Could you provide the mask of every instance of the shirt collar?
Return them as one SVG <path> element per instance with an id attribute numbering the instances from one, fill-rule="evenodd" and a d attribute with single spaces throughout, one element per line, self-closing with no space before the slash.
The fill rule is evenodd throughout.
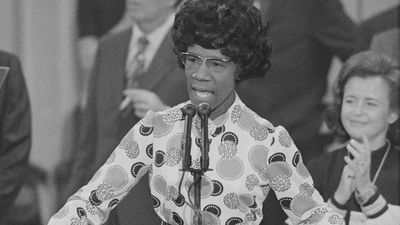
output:
<path id="1" fill-rule="evenodd" d="M 136 42 L 140 37 L 145 36 L 149 41 L 149 45 L 159 45 L 162 41 L 163 38 L 159 38 L 161 37 L 165 37 L 169 31 L 172 27 L 174 20 L 174 14 L 171 14 L 163 24 L 151 32 L 146 34 L 142 31 L 136 23 L 133 24 L 132 29 L 132 34 L 131 43 L 136 43 Z"/>
<path id="2" fill-rule="evenodd" d="M 163 24 L 150 33 L 146 34 L 140 29 L 135 22 L 132 26 L 132 35 L 130 43 L 129 51 L 127 61 L 128 63 L 135 54 L 137 50 L 136 44 L 139 38 L 145 35 L 149 42 L 144 53 L 144 57 L 146 58 L 145 64 L 145 68 L 147 68 L 154 57 L 157 51 L 164 39 L 168 34 L 169 30 L 172 28 L 174 20 L 174 13 L 172 13 Z"/>

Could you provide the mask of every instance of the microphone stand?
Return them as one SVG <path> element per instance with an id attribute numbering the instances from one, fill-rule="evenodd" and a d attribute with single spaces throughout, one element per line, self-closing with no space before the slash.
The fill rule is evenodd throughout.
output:
<path id="1" fill-rule="evenodd" d="M 201 184 L 202 176 L 205 172 L 209 170 L 209 150 L 208 127 L 208 119 L 210 115 L 211 111 L 211 107 L 206 103 L 201 103 L 197 108 L 197 113 L 200 118 L 201 126 L 201 138 L 200 142 L 201 156 L 200 160 L 201 168 L 200 170 L 193 170 L 192 175 L 193 173 L 194 179 L 194 199 L 195 207 L 200 213 L 201 211 Z M 202 217 L 201 213 L 197 216 L 197 225 L 202 225 Z"/>
<path id="2" fill-rule="evenodd" d="M 197 108 L 197 110 L 193 104 L 188 104 L 181 109 L 185 119 L 184 130 L 184 139 L 182 143 L 183 155 L 182 166 L 181 170 L 185 172 L 189 172 L 193 175 L 194 185 L 194 206 L 196 210 L 197 218 L 197 225 L 202 225 L 202 217 L 201 213 L 197 214 L 197 212 L 201 212 L 201 184 L 202 176 L 205 172 L 209 170 L 209 145 L 210 143 L 208 137 L 208 119 L 211 113 L 211 107 L 206 103 L 201 103 Z M 191 132 L 192 120 L 197 111 L 200 120 L 201 126 L 201 141 L 200 139 L 201 158 L 200 159 L 201 169 L 194 169 L 190 168 L 191 166 Z M 190 199 L 190 192 L 189 197 Z"/>
<path id="3" fill-rule="evenodd" d="M 188 104 L 181 109 L 185 119 L 184 130 L 184 139 L 182 143 L 183 155 L 182 167 L 182 171 L 187 172 L 185 171 L 190 171 L 191 161 L 191 144 L 192 140 L 191 135 L 192 120 L 194 116 L 196 113 L 196 109 L 194 105 L 192 104 Z"/>

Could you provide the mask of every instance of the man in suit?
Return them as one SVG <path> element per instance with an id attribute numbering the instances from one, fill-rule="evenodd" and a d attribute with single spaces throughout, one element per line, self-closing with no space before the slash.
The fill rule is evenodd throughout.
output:
<path id="1" fill-rule="evenodd" d="M 173 46 L 169 31 L 172 26 L 175 12 L 182 0 L 128 0 L 126 4 L 128 12 L 133 20 L 133 25 L 130 29 L 108 36 L 101 40 L 97 51 L 96 62 L 89 84 L 89 93 L 86 107 L 82 116 L 82 122 L 80 146 L 76 154 L 72 171 L 70 190 L 74 192 L 91 178 L 95 172 L 104 162 L 123 137 L 130 129 L 149 110 L 157 111 L 179 103 L 188 99 L 184 72 L 179 68 L 173 50 Z M 148 179 L 146 175 L 135 188 L 119 205 L 115 212 L 110 215 L 109 224 L 127 225 L 160 224 L 161 220 L 156 216 L 152 206 L 152 202 L 148 184 Z M 132 83 L 132 76 L 129 67 L 137 62 L 131 62 L 131 58 L 135 58 L 141 47 L 138 41 L 144 35 L 147 39 L 147 45 L 141 54 L 144 59 L 141 73 L 133 75 L 134 85 L 127 87 L 127 83 Z"/>
<path id="2" fill-rule="evenodd" d="M 86 100 L 87 90 L 87 83 L 94 65 L 95 56 L 100 38 L 111 33 L 114 33 L 125 29 L 131 25 L 131 20 L 124 16 L 125 8 L 125 0 L 78 0 L 76 5 L 77 13 L 76 19 L 78 31 L 77 34 L 78 36 L 77 47 L 80 65 L 80 79 L 82 83 L 81 86 L 83 99 Z M 82 102 L 82 107 L 84 107 L 85 102 Z"/>
<path id="3" fill-rule="evenodd" d="M 0 66 L 2 71 L 0 77 L 0 175 L 0 225 L 10 224 L 6 220 L 10 209 L 22 185 L 28 166 L 28 160 L 31 148 L 31 115 L 29 97 L 22 70 L 20 63 L 17 57 L 6 52 L 0 51 Z"/>
<path id="4" fill-rule="evenodd" d="M 345 13 L 339 0 L 258 0 L 264 22 L 269 22 L 270 28 L 270 35 L 273 46 L 271 61 L 271 67 L 266 76 L 260 79 L 247 80 L 238 84 L 237 89 L 239 95 L 249 108 L 251 108 L 263 118 L 267 118 L 274 124 L 280 124 L 287 128 L 301 153 L 305 161 L 324 152 L 324 142 L 319 132 L 322 122 L 322 114 L 324 107 L 322 100 L 327 88 L 327 77 L 332 58 L 336 55 L 344 60 L 357 51 L 357 41 L 355 33 L 355 25 Z M 274 195 L 270 193 L 264 203 L 263 209 L 265 216 L 261 224 L 281 224 L 286 216 L 280 208 L 279 203 Z"/>

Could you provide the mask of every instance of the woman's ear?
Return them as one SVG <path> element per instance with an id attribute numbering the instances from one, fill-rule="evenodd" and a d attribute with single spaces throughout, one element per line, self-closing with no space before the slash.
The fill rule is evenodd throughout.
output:
<path id="1" fill-rule="evenodd" d="M 392 124 L 398 120 L 399 116 L 399 112 L 398 110 L 394 110 L 392 111 L 391 111 L 389 116 L 388 119 L 388 123 L 391 124 Z"/>
<path id="2" fill-rule="evenodd" d="M 239 68 L 238 66 L 234 74 L 236 84 L 237 83 L 241 81 L 241 77 L 239 75 L 241 72 L 240 66 Z"/>

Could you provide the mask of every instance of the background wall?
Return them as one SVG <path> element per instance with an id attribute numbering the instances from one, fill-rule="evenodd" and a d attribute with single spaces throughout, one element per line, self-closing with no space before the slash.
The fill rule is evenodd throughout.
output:
<path id="1" fill-rule="evenodd" d="M 78 103 L 79 95 L 75 62 L 75 30 L 74 26 L 75 0 L 0 0 L 0 49 L 12 52 L 20 57 L 30 96 L 33 120 L 33 145 L 30 159 L 33 164 L 37 165 L 46 171 L 48 176 L 48 183 L 39 189 L 40 197 L 40 205 L 44 222 L 55 209 L 54 168 L 65 155 L 65 151 L 70 149 L 72 133 L 71 120 Z"/>
<path id="2" fill-rule="evenodd" d="M 49 178 L 47 183 L 40 187 L 40 204 L 43 221 L 47 222 L 51 214 L 55 212 L 55 203 L 56 195 L 54 181 L 54 170 L 62 158 L 67 156 L 69 152 L 73 135 L 72 124 L 72 117 L 78 105 L 78 100 L 80 95 L 78 85 L 79 78 L 77 74 L 75 50 L 75 0 L 0 0 L 0 48 L 14 53 L 20 57 L 23 67 L 31 100 L 33 116 L 33 146 L 30 160 L 34 164 L 39 166 L 47 172 Z M 399 0 L 342 0 L 351 18 L 357 23 L 390 7 L 399 4 Z M 335 63 L 332 68 L 332 78 L 341 64 Z"/>

